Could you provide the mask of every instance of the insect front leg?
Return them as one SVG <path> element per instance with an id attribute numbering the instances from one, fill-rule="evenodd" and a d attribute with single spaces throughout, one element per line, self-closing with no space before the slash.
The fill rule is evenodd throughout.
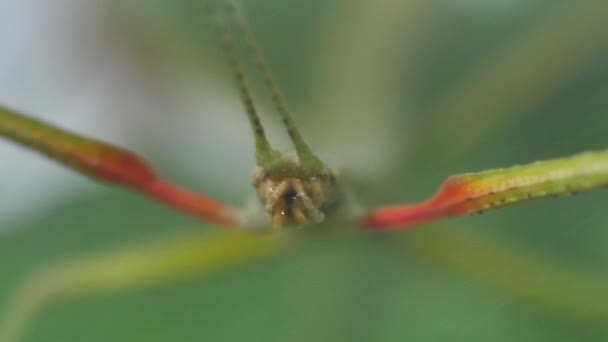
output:
<path id="1" fill-rule="evenodd" d="M 20 340 L 37 314 L 47 306 L 60 300 L 111 292 L 178 281 L 192 275 L 210 273 L 219 270 L 229 269 L 257 262 L 263 258 L 270 257 L 281 251 L 287 240 L 279 240 L 275 235 L 253 236 L 244 234 L 226 233 L 213 235 L 197 233 L 145 243 L 140 245 L 107 251 L 61 263 L 44 267 L 26 277 L 11 299 L 0 321 L 0 342 L 16 342 Z"/>
<path id="2" fill-rule="evenodd" d="M 503 169 L 498 169 L 449 177 L 432 198 L 419 204 L 379 208 L 368 213 L 361 219 L 361 224 L 368 229 L 377 230 L 403 228 L 448 217 L 480 213 L 485 211 L 535 199 L 559 197 L 608 187 L 608 151 L 588 152 L 565 158 L 544 161 Z"/>
<path id="3" fill-rule="evenodd" d="M 201 219 L 215 223 L 224 227 L 230 228 L 240 225 L 234 210 L 231 206 L 216 200 L 181 188 L 165 180 L 156 173 L 143 158 L 127 150 L 96 140 L 81 136 L 19 113 L 7 108 L 0 107 L 0 136 L 34 150 L 75 171 L 98 181 L 131 189 L 168 206 Z"/>

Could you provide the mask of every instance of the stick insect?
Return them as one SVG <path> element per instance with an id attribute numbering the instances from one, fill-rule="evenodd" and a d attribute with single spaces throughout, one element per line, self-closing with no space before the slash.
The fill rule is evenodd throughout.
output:
<path id="1" fill-rule="evenodd" d="M 264 209 L 267 220 L 264 227 L 306 226 L 316 224 L 329 219 L 347 205 L 338 174 L 313 153 L 299 132 L 283 97 L 278 91 L 245 19 L 233 2 L 210 3 L 210 12 L 236 80 L 254 136 L 257 168 L 253 178 L 254 187 Z M 509 168 L 455 176 L 448 179 L 431 199 L 420 204 L 404 206 L 400 205 L 371 210 L 361 215 L 357 211 L 345 210 L 346 221 L 370 230 L 383 230 L 409 227 L 447 217 L 470 214 L 536 199 L 587 191 L 602 188 L 608 184 L 608 151 L 584 153 L 570 157 Z M 34 149 L 78 171 L 98 180 L 131 188 L 178 209 L 226 228 L 247 227 L 247 220 L 229 205 L 181 189 L 163 180 L 138 156 L 128 151 L 70 133 L 4 108 L 0 113 L 0 131 L 3 136 Z M 241 63 L 235 53 L 233 43 L 225 24 L 225 14 L 235 20 L 238 33 L 243 36 L 247 46 L 295 149 L 296 154 L 282 154 L 272 147 L 266 137 L 248 88 Z M 41 279 L 55 281 L 62 290 L 67 287 L 65 279 L 87 279 L 93 275 L 80 272 L 80 268 L 72 268 L 68 271 L 47 272 Z M 24 312 L 38 305 L 39 289 L 28 289 L 22 297 L 35 303 L 22 306 Z M 258 242 L 260 248 L 251 248 L 251 254 L 264 253 L 271 249 L 268 241 Z M 244 242 L 241 246 L 245 251 L 248 244 Z M 134 261 L 131 268 L 139 264 Z"/>

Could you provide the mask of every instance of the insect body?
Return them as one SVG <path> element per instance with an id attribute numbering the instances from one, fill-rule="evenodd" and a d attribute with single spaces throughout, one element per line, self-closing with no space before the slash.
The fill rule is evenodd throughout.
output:
<path id="1" fill-rule="evenodd" d="M 253 132 L 257 165 L 252 180 L 258 197 L 268 218 L 263 224 L 278 227 L 291 224 L 301 225 L 320 222 L 341 207 L 345 207 L 342 184 L 336 171 L 326 165 L 309 147 L 300 134 L 287 107 L 286 101 L 277 88 L 245 18 L 232 0 L 211 0 L 208 4 L 209 13 L 232 71 Z M 451 176 L 431 199 L 417 204 L 393 206 L 371 210 L 362 215 L 347 212 L 349 220 L 369 229 L 381 230 L 407 227 L 447 217 L 471 214 L 539 198 L 554 197 L 608 187 L 608 151 L 604 150 L 510 168 Z M 160 178 L 142 158 L 123 149 L 60 129 L 0 106 L 0 135 L 21 144 L 96 180 L 127 187 L 179 210 L 227 228 L 248 227 L 248 218 L 242 216 L 230 205 L 180 188 Z M 230 18 L 254 62 L 295 150 L 295 154 L 284 154 L 271 147 L 255 107 L 240 60 L 237 55 L 233 38 L 226 22 Z"/>

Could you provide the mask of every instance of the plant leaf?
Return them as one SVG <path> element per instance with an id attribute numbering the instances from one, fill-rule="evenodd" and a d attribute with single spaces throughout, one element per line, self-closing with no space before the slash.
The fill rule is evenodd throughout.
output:
<path id="1" fill-rule="evenodd" d="M 99 181 L 127 187 L 144 194 L 174 208 L 202 219 L 226 226 L 234 226 L 238 222 L 236 214 L 229 206 L 215 200 L 184 190 L 169 183 L 157 176 L 151 167 L 139 156 L 124 149 L 113 146 L 106 143 L 91 139 L 57 128 L 38 120 L 24 116 L 6 108 L 0 107 L 0 135 L 31 149 L 35 150 L 56 161 L 76 171 Z"/>
<path id="2" fill-rule="evenodd" d="M 372 211 L 363 217 L 361 224 L 368 229 L 389 229 L 410 226 L 447 217 L 477 213 L 538 198 L 562 196 L 597 189 L 608 186 L 608 150 L 596 152 L 588 152 L 566 158 L 537 162 L 531 164 L 503 169 L 490 170 L 478 173 L 470 173 L 449 177 L 433 198 L 419 204 L 384 207 Z"/>

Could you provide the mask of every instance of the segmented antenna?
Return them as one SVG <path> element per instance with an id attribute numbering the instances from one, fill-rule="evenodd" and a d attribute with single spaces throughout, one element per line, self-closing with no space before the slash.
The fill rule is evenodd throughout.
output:
<path id="1" fill-rule="evenodd" d="M 245 107 L 246 113 L 254 132 L 256 151 L 256 161 L 258 166 L 263 167 L 269 167 L 273 161 L 279 157 L 280 153 L 272 148 L 266 137 L 265 132 L 258 115 L 250 92 L 247 83 L 243 68 L 237 56 L 234 45 L 232 42 L 229 30 L 226 24 L 224 14 L 220 11 L 215 0 L 210 0 L 206 3 L 209 14 L 221 43 L 222 49 L 234 74 L 242 101 Z"/>
<path id="2" fill-rule="evenodd" d="M 304 166 L 315 169 L 321 169 L 325 168 L 324 163 L 316 156 L 305 142 L 299 132 L 286 105 L 286 101 L 279 91 L 272 78 L 270 70 L 251 30 L 246 18 L 241 12 L 238 6 L 234 0 L 224 0 L 223 3 L 225 4 L 228 11 L 233 17 L 252 57 L 265 85 L 271 96 L 273 104 L 280 115 L 294 146 L 299 159 Z"/>

